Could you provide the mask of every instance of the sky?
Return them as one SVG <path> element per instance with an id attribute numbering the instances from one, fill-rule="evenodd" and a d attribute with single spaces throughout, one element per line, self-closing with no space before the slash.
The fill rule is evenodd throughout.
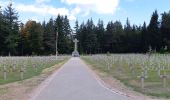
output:
<path id="1" fill-rule="evenodd" d="M 121 21 L 124 25 L 128 17 L 131 23 L 131 24 L 142 25 L 145 20 L 148 25 L 153 11 L 158 10 L 159 15 L 160 13 L 160 19 L 161 17 L 161 13 L 170 11 L 170 0 L 12 0 L 13 4 L 13 6 L 18 13 L 19 17 L 19 20 L 23 22 L 24 23 L 29 20 L 34 20 L 40 22 L 44 21 L 42 20 L 48 21 L 51 17 L 55 19 L 56 18 L 58 14 L 63 15 L 67 15 L 70 21 L 71 26 L 74 27 L 75 21 L 78 20 L 80 24 L 84 21 L 85 23 L 88 19 L 92 18 L 96 24 L 99 18 L 103 20 L 105 25 L 106 25 L 108 21 L 117 21 L 115 20 Z M 0 5 L 3 9 L 9 4 L 10 0 L 0 0 Z"/>

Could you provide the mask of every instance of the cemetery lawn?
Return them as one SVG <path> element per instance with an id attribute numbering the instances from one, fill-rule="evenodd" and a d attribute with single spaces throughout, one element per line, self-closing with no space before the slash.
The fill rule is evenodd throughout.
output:
<path id="1" fill-rule="evenodd" d="M 21 77 L 20 66 L 24 66 L 23 65 L 19 65 L 19 64 L 16 65 L 16 69 L 14 71 L 9 67 L 11 66 L 8 66 L 6 67 L 7 71 L 6 80 L 4 80 L 4 77 L 3 68 L 1 65 L 0 70 L 0 85 L 1 85 L 13 82 L 20 81 L 31 78 L 35 76 L 37 76 L 41 74 L 42 72 L 43 74 L 43 71 L 48 69 L 53 66 L 62 62 L 64 62 L 68 60 L 70 58 L 68 57 L 63 57 L 62 59 L 58 60 L 51 61 L 45 62 L 45 60 L 43 64 L 43 62 L 38 62 L 38 60 L 35 64 L 36 68 L 34 68 L 32 63 L 29 63 L 29 60 L 27 64 L 26 63 L 26 68 L 24 70 L 23 75 L 23 79 L 21 79 Z"/>
<path id="2" fill-rule="evenodd" d="M 103 62 L 97 62 L 90 59 L 90 56 L 83 56 L 80 58 L 86 62 L 84 63 L 86 63 L 99 75 L 102 80 L 110 85 L 114 88 L 121 88 L 122 92 L 131 91 L 133 95 L 133 93 L 137 93 L 137 95 L 145 96 L 144 95 L 150 96 L 153 98 L 157 97 L 158 98 L 165 98 L 169 99 L 170 97 L 170 80 L 168 77 L 167 81 L 166 88 L 164 88 L 162 83 L 162 79 L 158 76 L 156 71 L 148 71 L 148 75 L 149 77 L 145 79 L 144 85 L 145 85 L 144 89 L 141 88 L 141 82 L 140 78 L 137 77 L 140 76 L 141 71 L 136 68 L 135 71 L 136 74 L 132 74 L 130 70 L 127 66 L 128 65 L 120 66 L 115 66 L 110 68 L 110 70 L 108 70 L 106 66 L 101 63 Z M 109 84 L 110 76 L 113 80 L 117 79 L 116 80 L 120 81 L 120 83 L 119 85 L 116 83 L 114 83 L 118 85 L 116 86 L 112 86 L 112 84 Z M 170 75 L 170 70 L 166 70 L 167 75 Z M 161 74 L 163 74 L 163 71 L 161 71 Z M 122 85 L 120 85 L 120 84 L 124 84 Z M 107 79 L 109 80 L 104 80 Z M 138 94 L 141 93 L 143 94 Z"/>
<path id="3" fill-rule="evenodd" d="M 55 71 L 61 67 L 65 62 L 67 62 L 70 57 L 67 57 L 62 60 L 57 61 L 55 64 L 48 65 L 47 67 L 42 69 L 38 69 L 38 72 L 37 70 L 36 74 L 32 72 L 28 71 L 26 72 L 30 72 L 31 75 L 25 74 L 24 76 L 24 80 L 20 81 L 20 79 L 15 80 L 11 81 L 6 81 L 6 83 L 11 82 L 13 83 L 11 83 L 7 84 L 3 83 L 3 85 L 0 85 L 0 100 L 27 100 L 33 95 L 32 93 L 37 86 L 46 79 L 50 75 Z M 17 74 L 15 77 L 18 78 Z M 13 82 L 15 81 L 16 81 L 18 82 Z"/>

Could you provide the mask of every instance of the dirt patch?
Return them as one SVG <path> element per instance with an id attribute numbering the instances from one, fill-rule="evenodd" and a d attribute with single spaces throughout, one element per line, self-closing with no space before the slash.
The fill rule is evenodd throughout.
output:
<path id="1" fill-rule="evenodd" d="M 29 99 L 31 95 L 30 95 L 34 89 L 38 87 L 38 85 L 42 83 L 45 79 L 53 73 L 54 73 L 54 71 L 61 67 L 64 63 L 65 61 L 62 62 L 56 65 L 44 70 L 41 75 L 33 77 L 33 78 L 17 82 L 4 85 L 0 85 L 0 100 L 27 100 Z"/>

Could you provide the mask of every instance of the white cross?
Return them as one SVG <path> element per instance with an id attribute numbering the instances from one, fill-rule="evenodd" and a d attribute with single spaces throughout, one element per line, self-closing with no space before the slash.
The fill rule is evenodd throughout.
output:
<path id="1" fill-rule="evenodd" d="M 73 41 L 75 45 L 74 47 L 74 51 L 77 51 L 77 43 L 80 42 L 76 39 Z"/>

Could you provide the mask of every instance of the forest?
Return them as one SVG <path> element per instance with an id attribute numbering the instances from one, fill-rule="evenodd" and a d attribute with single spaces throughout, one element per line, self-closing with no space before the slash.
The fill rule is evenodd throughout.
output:
<path id="1" fill-rule="evenodd" d="M 71 28 L 69 20 L 67 16 L 63 16 L 59 15 L 55 18 L 50 18 L 49 21 L 38 22 L 31 20 L 27 21 L 26 23 L 22 23 L 19 19 L 19 15 L 17 11 L 13 8 L 12 3 L 4 9 L 0 8 L 0 56 L 7 56 L 9 55 L 14 56 L 37 55 L 54 55 L 56 52 L 56 40 L 57 42 L 57 50 L 59 54 L 71 54 L 74 48 L 73 38 L 77 38 L 79 40 L 78 45 L 78 49 L 81 54 L 100 54 L 109 52 L 112 53 L 145 53 L 152 50 L 152 51 L 160 53 L 166 53 L 170 52 L 170 12 L 164 12 L 159 15 L 156 9 L 151 15 L 150 21 L 148 25 L 144 22 L 143 25 L 131 25 L 128 17 L 124 26 L 120 21 L 109 21 L 105 26 L 102 19 L 99 19 L 97 24 L 94 23 L 92 18 L 91 18 L 85 22 L 79 23 L 77 20 L 73 29 Z"/>

